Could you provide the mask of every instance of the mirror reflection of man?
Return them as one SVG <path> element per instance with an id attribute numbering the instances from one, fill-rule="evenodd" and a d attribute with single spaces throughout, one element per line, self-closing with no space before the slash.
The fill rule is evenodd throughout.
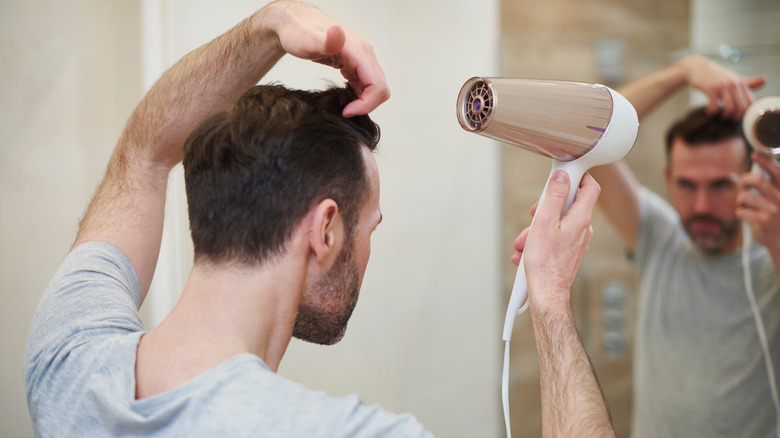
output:
<path id="1" fill-rule="evenodd" d="M 670 128 L 666 140 L 666 165 L 663 171 L 670 202 L 640 186 L 625 161 L 594 169 L 592 173 L 602 186 L 600 204 L 638 268 L 638 319 L 635 333 L 633 437 L 776 437 L 778 420 L 770 392 L 767 371 L 746 289 L 741 254 L 743 220 L 750 223 L 755 241 L 749 252 L 753 282 L 766 329 L 775 373 L 780 371 L 780 164 L 764 155 L 751 152 L 741 132 L 741 117 L 753 100 L 751 90 L 764 84 L 764 77 L 744 78 L 701 57 L 690 56 L 622 88 L 621 92 L 636 108 L 640 119 L 672 93 L 686 86 L 706 92 L 709 99 L 707 107 L 693 110 Z M 752 160 L 765 171 L 770 179 L 749 172 Z"/>

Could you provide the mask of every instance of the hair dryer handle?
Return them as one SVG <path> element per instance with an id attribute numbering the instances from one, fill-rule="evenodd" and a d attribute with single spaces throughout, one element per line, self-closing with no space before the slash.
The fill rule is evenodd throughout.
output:
<path id="1" fill-rule="evenodd" d="M 565 162 L 554 160 L 552 168 L 541 196 L 537 208 L 541 205 L 545 197 L 549 183 L 555 172 L 561 170 L 567 173 L 569 177 L 569 189 L 565 203 L 561 215 L 565 214 L 572 204 L 578 190 L 583 177 L 589 168 L 586 163 L 583 163 L 582 158 L 576 160 Z"/>
<path id="2" fill-rule="evenodd" d="M 504 326 L 502 339 L 505 341 L 511 340 L 512 331 L 515 319 L 517 315 L 525 311 L 528 307 L 529 303 L 527 299 L 528 295 L 527 279 L 524 267 L 524 256 L 521 256 L 507 310 Z M 537 211 L 543 203 L 549 182 L 555 172 L 559 170 L 565 171 L 569 176 L 569 189 L 567 197 L 562 213 L 563 215 L 569 209 L 575 197 L 584 174 L 589 168 L 584 163 L 579 160 L 567 162 L 561 162 L 554 159 L 553 166 L 544 189 L 537 205 Z"/>

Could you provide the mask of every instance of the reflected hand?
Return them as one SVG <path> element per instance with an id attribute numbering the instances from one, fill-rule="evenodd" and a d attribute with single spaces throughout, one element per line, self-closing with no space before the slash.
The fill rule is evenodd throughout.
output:
<path id="1" fill-rule="evenodd" d="M 742 117 L 745 111 L 754 100 L 752 90 L 763 86 L 766 80 L 765 76 L 744 77 L 733 72 L 708 59 L 698 56 L 689 56 L 679 62 L 685 71 L 687 80 L 689 86 L 700 90 L 706 94 L 709 102 L 706 110 L 708 114 L 716 114 L 719 110 L 723 117 L 731 119 L 738 119 Z"/>
<path id="2" fill-rule="evenodd" d="M 752 160 L 766 172 L 770 179 L 758 173 L 745 173 L 740 180 L 740 191 L 737 198 L 737 207 L 736 214 L 739 219 L 750 223 L 753 233 L 754 239 L 775 252 L 780 251 L 780 163 L 765 155 L 758 153 L 753 153 Z"/>

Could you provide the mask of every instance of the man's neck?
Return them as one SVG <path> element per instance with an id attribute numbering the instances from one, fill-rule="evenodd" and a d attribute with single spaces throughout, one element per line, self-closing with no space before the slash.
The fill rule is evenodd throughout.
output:
<path id="1" fill-rule="evenodd" d="M 305 287 L 306 269 L 306 258 L 288 254 L 262 267 L 251 268 L 232 264 L 215 264 L 196 263 L 180 299 L 168 317 L 154 330 L 144 335 L 139 343 L 136 366 L 136 389 L 138 398 L 148 397 L 177 387 L 208 371 L 228 359 L 240 353 L 251 353 L 261 358 L 271 370 L 276 371 L 290 341 L 301 295 Z"/>

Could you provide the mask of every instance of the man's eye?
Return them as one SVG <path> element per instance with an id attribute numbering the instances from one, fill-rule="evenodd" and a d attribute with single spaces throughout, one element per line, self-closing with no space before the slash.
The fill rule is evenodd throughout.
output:
<path id="1" fill-rule="evenodd" d="M 731 181 L 718 181 L 718 182 L 713 183 L 712 188 L 717 191 L 723 191 L 731 189 L 734 185 Z"/>
<path id="2" fill-rule="evenodd" d="M 692 191 L 695 189 L 695 185 L 692 183 L 688 181 L 678 181 L 678 186 L 681 190 L 688 191 Z"/>

